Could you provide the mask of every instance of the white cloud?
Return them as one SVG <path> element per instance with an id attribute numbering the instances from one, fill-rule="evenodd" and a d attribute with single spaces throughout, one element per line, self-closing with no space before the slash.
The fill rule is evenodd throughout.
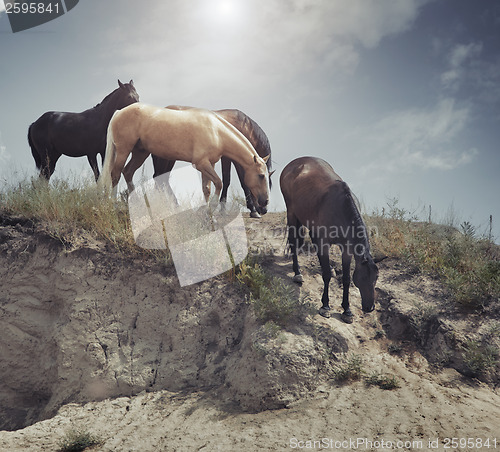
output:
<path id="1" fill-rule="evenodd" d="M 154 9 L 154 14 L 143 18 L 134 31 L 127 27 L 117 27 L 112 33 L 112 39 L 117 43 L 113 53 L 122 52 L 130 62 L 130 69 L 143 68 L 148 86 L 170 86 L 177 91 L 191 92 L 211 86 L 224 85 L 226 91 L 231 89 L 260 92 L 263 86 L 272 89 L 305 76 L 312 81 L 319 73 L 332 77 L 351 75 L 358 66 L 360 48 L 375 48 L 384 37 L 402 32 L 410 28 L 426 0 L 298 0 L 276 1 L 249 0 L 235 4 L 240 10 L 233 13 L 228 21 L 224 23 L 224 17 L 215 18 L 219 0 L 205 1 L 204 7 L 194 8 L 192 2 L 180 1 L 163 2 Z M 149 46 L 143 46 L 147 34 Z M 303 85 L 303 79 L 293 86 Z"/>
<path id="2" fill-rule="evenodd" d="M 456 45 L 452 48 L 447 57 L 448 63 L 448 70 L 441 74 L 441 81 L 444 88 L 455 90 L 459 88 L 464 78 L 467 77 L 468 72 L 482 52 L 483 47 L 482 43 L 470 43 L 466 45 L 462 44 Z"/>
<path id="3" fill-rule="evenodd" d="M 472 42 L 467 44 L 461 44 L 455 45 L 446 51 L 446 47 L 441 43 L 440 48 L 435 46 L 438 54 L 444 50 L 446 53 L 446 70 L 440 74 L 441 87 L 449 93 L 453 93 L 456 98 L 459 95 L 464 96 L 477 105 L 488 106 L 486 105 L 493 105 L 497 111 L 497 105 L 500 100 L 500 57 L 495 53 L 488 53 L 484 47 L 482 42 Z"/>
<path id="4" fill-rule="evenodd" d="M 470 118 L 470 111 L 467 107 L 458 108 L 453 99 L 443 99 L 430 109 L 413 109 L 394 113 L 387 116 L 366 130 L 360 132 L 363 137 L 363 146 L 369 150 L 371 163 L 364 168 L 365 172 L 375 171 L 379 173 L 433 169 L 440 170 L 451 170 L 471 162 L 478 153 L 476 148 L 464 149 L 460 142 L 460 134 L 465 128 Z"/>

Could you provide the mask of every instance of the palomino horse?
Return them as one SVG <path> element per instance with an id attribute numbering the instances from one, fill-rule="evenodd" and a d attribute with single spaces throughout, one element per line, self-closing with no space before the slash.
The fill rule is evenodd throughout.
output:
<path id="1" fill-rule="evenodd" d="M 208 203 L 210 194 L 210 182 L 214 183 L 217 202 L 222 188 L 222 183 L 214 169 L 215 164 L 223 155 L 242 165 L 245 174 L 244 180 L 261 212 L 266 213 L 269 200 L 269 190 L 268 173 L 266 163 L 269 157 L 261 158 L 246 138 L 231 124 L 211 111 L 199 109 L 174 110 L 157 107 L 140 103 L 136 103 L 116 112 L 110 122 L 108 129 L 106 155 L 103 167 L 102 182 L 104 186 L 111 184 L 116 187 L 128 156 L 132 151 L 132 157 L 124 174 L 130 192 L 134 189 L 132 181 L 135 172 L 150 154 L 169 160 L 178 160 L 190 162 L 202 173 L 203 192 Z"/>
<path id="2" fill-rule="evenodd" d="M 342 253 L 343 313 L 341 317 L 346 323 L 351 323 L 353 315 L 349 305 L 350 267 L 353 255 L 355 260 L 355 267 L 353 281 L 360 291 L 363 311 L 370 312 L 374 309 L 375 287 L 378 275 L 378 269 L 370 253 L 367 231 L 353 196 L 347 184 L 337 175 L 329 164 L 322 159 L 311 157 L 304 157 L 293 160 L 285 167 L 280 178 L 280 184 L 287 208 L 288 239 L 292 254 L 294 276 L 293 280 L 298 283 L 303 282 L 298 263 L 297 252 L 303 244 L 304 234 L 304 226 L 308 228 L 311 239 L 318 256 L 322 271 L 324 286 L 320 314 L 329 318 L 329 285 L 332 273 L 329 260 L 330 246 L 334 244 L 340 246 Z"/>
<path id="3" fill-rule="evenodd" d="M 134 87 L 132 79 L 128 84 L 123 84 L 118 80 L 119 87 L 103 99 L 101 103 L 92 108 L 79 113 L 61 112 L 47 112 L 29 126 L 28 139 L 37 168 L 41 170 L 39 174 L 49 180 L 54 171 L 57 161 L 63 154 L 72 157 L 87 156 L 89 162 L 94 173 L 96 182 L 99 176 L 97 161 L 98 153 L 104 160 L 107 128 L 110 120 L 115 111 L 138 101 L 139 97 Z"/>
<path id="4" fill-rule="evenodd" d="M 218 115 L 225 119 L 240 131 L 250 142 L 260 157 L 271 156 L 271 150 L 268 138 L 260 126 L 251 118 L 244 113 L 236 109 L 225 109 L 213 111 Z M 233 163 L 245 195 L 247 207 L 250 211 L 250 216 L 255 219 L 260 217 L 258 209 L 254 204 L 251 193 L 244 181 L 244 172 L 242 166 L 226 157 L 222 156 L 221 161 L 223 187 L 220 200 L 221 203 L 226 202 L 228 189 L 230 184 L 231 167 L 231 163 Z M 170 172 L 175 164 L 175 160 L 166 160 L 152 154 L 154 169 L 154 177 Z M 181 106 L 177 105 L 171 105 L 165 108 L 177 110 L 182 110 L 191 109 L 192 107 Z M 266 161 L 270 177 L 272 175 L 271 166 L 271 157 Z M 123 172 L 127 174 L 127 167 Z M 269 182 L 271 187 L 271 178 Z"/>

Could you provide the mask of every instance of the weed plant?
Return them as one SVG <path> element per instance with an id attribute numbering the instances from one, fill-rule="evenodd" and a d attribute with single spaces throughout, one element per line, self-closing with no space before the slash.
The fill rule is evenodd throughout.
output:
<path id="1" fill-rule="evenodd" d="M 354 354 L 350 354 L 347 358 L 345 362 L 336 366 L 334 370 L 334 378 L 338 381 L 342 382 L 353 381 L 361 379 L 365 372 L 363 366 L 363 360 L 361 355 Z"/>
<path id="2" fill-rule="evenodd" d="M 102 440 L 90 433 L 86 431 L 80 430 L 72 430 L 66 433 L 66 434 L 60 442 L 58 452 L 78 452 L 83 451 L 91 447 L 96 446 L 102 444 Z"/>
<path id="3" fill-rule="evenodd" d="M 114 200 L 97 189 L 95 182 L 88 180 L 76 180 L 72 182 L 55 178 L 50 184 L 41 179 L 31 179 L 3 189 L 0 193 L 0 207 L 6 213 L 44 222 L 50 232 L 55 236 L 62 236 L 65 232 L 77 229 L 82 229 L 93 234 L 98 237 L 106 239 L 118 244 L 130 244 L 133 240 L 128 219 L 126 203 L 122 200 Z"/>
<path id="4" fill-rule="evenodd" d="M 239 266 L 239 270 L 236 276 L 238 281 L 249 289 L 250 292 L 248 301 L 253 308 L 257 318 L 264 323 L 270 322 L 281 327 L 285 327 L 289 325 L 293 319 L 297 319 L 303 315 L 305 311 L 305 306 L 299 299 L 295 292 L 294 288 L 279 277 L 273 276 L 262 267 L 259 263 L 247 258 Z"/>
<path id="5" fill-rule="evenodd" d="M 386 390 L 390 390 L 395 389 L 400 387 L 400 384 L 397 378 L 393 375 L 386 375 L 375 372 L 365 378 L 366 385 L 373 385 L 378 386 L 382 389 Z"/>
<path id="6" fill-rule="evenodd" d="M 485 376 L 496 368 L 498 360 L 498 350 L 495 346 L 489 345 L 483 345 L 479 342 L 468 338 L 463 345 L 462 358 L 469 374 L 474 377 L 478 377 Z"/>
<path id="7" fill-rule="evenodd" d="M 401 259 L 417 271 L 430 274 L 443 280 L 454 300 L 462 306 L 475 309 L 485 307 L 491 303 L 500 304 L 500 248 L 489 239 L 479 236 L 475 228 L 468 222 L 462 222 L 458 229 L 449 225 L 439 225 L 429 222 L 418 222 L 415 214 L 399 207 L 398 200 L 394 199 L 388 203 L 388 208 L 367 217 L 368 228 L 372 233 L 371 242 L 375 253 Z"/>

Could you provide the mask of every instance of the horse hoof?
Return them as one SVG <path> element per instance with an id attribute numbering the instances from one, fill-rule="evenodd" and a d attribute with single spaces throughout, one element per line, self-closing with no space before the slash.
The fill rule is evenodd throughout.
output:
<path id="1" fill-rule="evenodd" d="M 303 276 L 300 274 L 295 275 L 292 279 L 293 281 L 294 282 L 298 284 L 302 284 L 303 282 Z"/>
<path id="2" fill-rule="evenodd" d="M 326 318 L 330 318 L 330 310 L 322 307 L 322 308 L 319 309 L 319 314 L 324 317 Z"/>
<path id="3" fill-rule="evenodd" d="M 341 314 L 341 318 L 344 322 L 349 324 L 353 323 L 353 317 L 354 317 L 352 313 L 350 312 L 347 313 L 345 312 Z"/>
<path id="4" fill-rule="evenodd" d="M 253 211 L 250 213 L 250 217 L 253 218 L 261 218 L 261 215 L 255 211 Z"/>

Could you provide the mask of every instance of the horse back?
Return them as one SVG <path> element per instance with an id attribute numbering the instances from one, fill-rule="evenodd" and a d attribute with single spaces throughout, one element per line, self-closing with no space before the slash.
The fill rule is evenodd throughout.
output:
<path id="1" fill-rule="evenodd" d="M 267 136 L 257 122 L 244 113 L 237 109 L 224 109 L 222 110 L 217 110 L 216 114 L 220 115 L 238 129 L 238 131 L 244 135 L 250 142 L 261 158 L 271 154 L 271 150 L 269 140 Z M 268 167 L 270 170 L 271 159 L 268 159 Z"/>
<path id="2" fill-rule="evenodd" d="M 163 108 L 141 103 L 135 103 L 116 112 L 111 121 L 113 139 L 116 145 L 128 148 L 133 147 L 139 140 L 143 148 L 158 157 L 173 160 L 179 160 L 192 161 L 191 150 L 199 149 L 205 151 L 209 151 L 219 139 L 219 135 L 224 133 L 220 120 L 214 113 L 207 110 L 197 109 L 177 109 Z"/>
<path id="3" fill-rule="evenodd" d="M 303 225 L 328 226 L 337 223 L 343 223 L 347 221 L 348 215 L 346 208 L 346 196 L 350 191 L 346 183 L 336 174 L 331 166 L 323 160 L 311 157 L 303 157 L 290 162 L 284 169 L 280 178 L 280 184 L 287 208 L 288 213 L 296 217 Z"/>

